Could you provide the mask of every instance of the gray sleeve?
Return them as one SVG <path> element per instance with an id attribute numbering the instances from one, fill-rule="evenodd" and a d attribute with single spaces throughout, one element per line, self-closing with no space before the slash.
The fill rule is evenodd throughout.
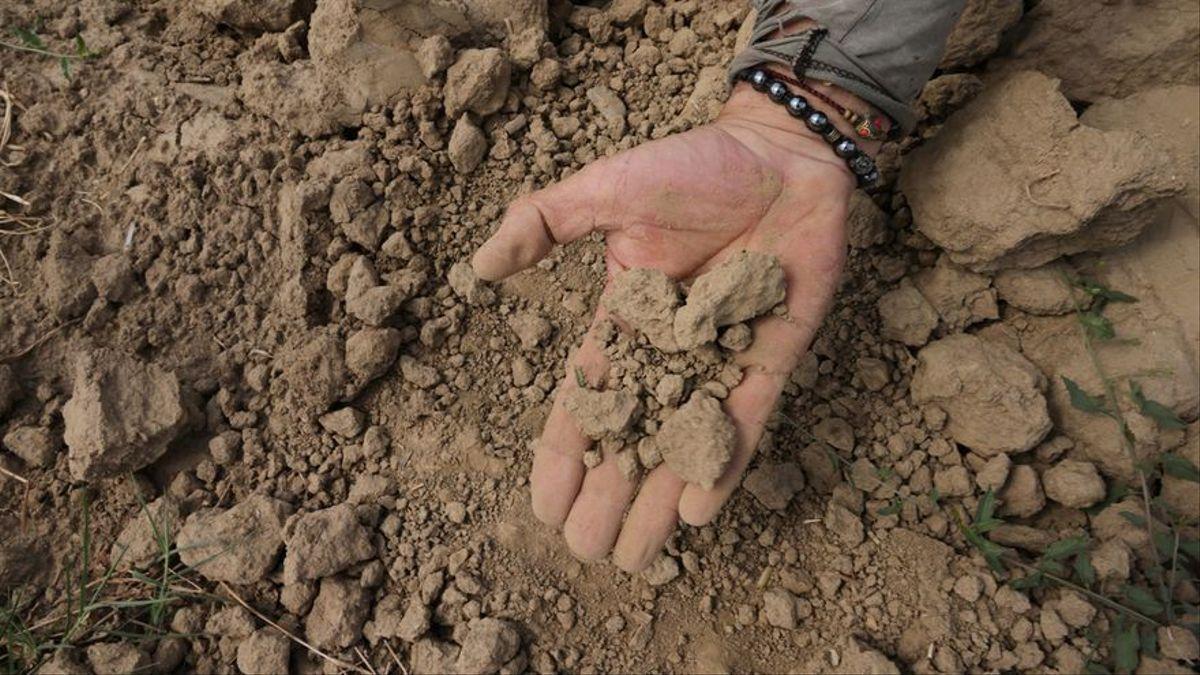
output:
<path id="1" fill-rule="evenodd" d="M 915 127 L 916 118 L 910 106 L 938 64 L 945 42 L 962 11 L 965 0 L 753 0 L 752 6 L 758 13 L 748 46 L 733 59 L 731 74 L 761 63 L 779 63 L 794 71 L 798 77 L 807 77 L 830 82 L 857 95 L 886 113 L 906 132 Z M 813 19 L 820 29 L 782 36 L 775 35 L 784 24 L 803 18 Z"/>

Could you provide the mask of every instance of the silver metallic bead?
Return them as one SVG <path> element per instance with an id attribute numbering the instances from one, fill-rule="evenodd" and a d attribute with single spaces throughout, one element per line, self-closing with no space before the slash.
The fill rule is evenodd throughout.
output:
<path id="1" fill-rule="evenodd" d="M 804 117 L 810 109 L 807 100 L 803 97 L 798 95 L 794 95 L 786 101 L 786 107 L 790 115 L 799 118 Z"/>
<path id="2" fill-rule="evenodd" d="M 857 145 L 853 140 L 846 138 L 837 143 L 834 147 L 835 154 L 841 158 L 846 159 L 855 155 L 858 151 Z"/>
<path id="3" fill-rule="evenodd" d="M 760 69 L 752 72 L 749 78 L 749 81 L 755 90 L 764 91 L 770 83 L 770 79 L 766 72 Z"/>
<path id="4" fill-rule="evenodd" d="M 818 111 L 814 111 L 805 120 L 806 126 L 811 130 L 818 133 L 824 133 L 829 125 L 829 121 L 827 117 L 824 113 Z"/>
<path id="5" fill-rule="evenodd" d="M 864 186 L 871 186 L 878 182 L 880 175 L 878 169 L 874 169 L 866 174 L 859 177 L 860 184 Z"/>
<path id="6" fill-rule="evenodd" d="M 787 97 L 789 92 L 785 84 L 779 81 L 775 81 L 770 84 L 767 92 L 770 99 L 775 102 L 782 103 Z"/>

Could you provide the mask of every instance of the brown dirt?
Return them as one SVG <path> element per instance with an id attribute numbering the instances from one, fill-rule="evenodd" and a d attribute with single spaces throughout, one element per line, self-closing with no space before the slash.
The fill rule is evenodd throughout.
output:
<path id="1" fill-rule="evenodd" d="M 576 171 L 592 160 L 709 119 L 745 8 L 741 0 L 615 0 L 607 6 L 477 0 L 420 13 L 408 2 L 38 1 L 0 5 L 0 26 L 33 26 L 51 48 L 69 50 L 76 35 L 101 56 L 71 64 L 69 80 L 57 60 L 0 46 L 1 85 L 15 100 L 11 138 L 0 154 L 0 203 L 0 306 L 0 607 L 19 589 L 35 620 L 60 608 L 88 526 L 96 575 L 109 564 L 162 571 L 140 504 L 165 518 L 189 580 L 209 594 L 169 606 L 162 633 L 133 643 L 92 630 L 52 658 L 60 669 L 115 673 L 150 664 L 169 672 L 339 671 L 369 663 L 377 672 L 836 672 L 1081 671 L 1085 660 L 1108 658 L 1114 615 L 1059 587 L 1017 592 L 994 575 L 954 524 L 994 486 L 1010 522 L 988 535 L 1030 559 L 1061 536 L 1091 534 L 1098 590 L 1119 598 L 1123 582 L 1142 583 L 1153 552 L 1145 534 L 1095 497 L 1134 474 L 1116 423 L 1072 408 L 1062 377 L 1100 391 L 1059 273 L 1087 275 L 1140 298 L 1109 309 L 1117 333 L 1141 342 L 1102 344 L 1101 358 L 1187 421 L 1186 429 L 1162 430 L 1122 398 L 1138 460 L 1172 452 L 1200 463 L 1195 146 L 1181 147 L 1178 132 L 1197 127 L 1195 60 L 1148 71 L 1102 52 L 1106 82 L 1085 81 L 1087 55 L 1068 58 L 1054 36 L 1078 23 L 1046 0 L 1009 31 L 1020 2 L 993 13 L 974 8 L 945 74 L 929 86 L 917 135 L 883 151 L 887 188 L 871 200 L 856 196 L 849 261 L 834 308 L 789 382 L 743 485 L 712 525 L 679 528 L 648 573 L 631 577 L 606 563 L 582 564 L 532 515 L 525 476 L 567 354 L 588 328 L 606 274 L 601 240 L 581 240 L 496 288 L 479 283 L 464 265 L 513 197 Z M 650 351 L 623 332 L 606 341 L 613 384 L 644 387 L 638 433 L 701 390 L 717 396 L 739 381 L 720 354 L 746 345 L 745 321 L 782 301 L 782 289 L 759 294 L 750 313 L 720 310 L 698 338 L 650 310 L 692 303 L 686 294 L 637 293 L 625 322 L 649 325 Z M 1196 40 L 1191 4 L 1116 3 L 1146 63 Z M 1178 514 L 1183 537 L 1196 536 L 1197 485 L 1168 475 L 1151 486 Z M 1180 668 L 1194 642 L 1171 639 L 1145 668 Z M 1144 119 L 1112 99 L 1145 90 L 1162 105 Z M 1063 79 L 992 73 L 986 61 L 999 48 L 1008 69 L 1038 67 Z M 643 442 L 626 453 L 648 466 L 672 455 Z M 1188 603 L 1200 601 L 1194 582 L 1181 578 L 1175 592 Z M 1173 26 L 1170 44 L 1150 44 L 1163 21 Z M 773 274 L 761 264 L 726 289 Z M 303 639 L 344 665 L 328 662 L 293 639 Z M 1092 104 L 1097 128 L 1073 113 Z M 1086 29 L 1074 39 L 1109 49 Z M 675 346 L 718 342 L 681 356 Z M 121 575 L 124 598 L 140 587 Z"/>

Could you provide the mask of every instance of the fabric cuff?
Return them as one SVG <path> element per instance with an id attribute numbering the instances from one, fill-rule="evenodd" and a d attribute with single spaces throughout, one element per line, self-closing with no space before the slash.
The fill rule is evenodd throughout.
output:
<path id="1" fill-rule="evenodd" d="M 916 117 L 910 106 L 938 64 L 945 42 L 962 11 L 965 0 L 753 0 L 752 5 L 757 14 L 749 43 L 731 62 L 730 75 L 763 63 L 784 65 L 798 76 L 829 82 L 865 100 L 884 112 L 907 134 L 916 125 Z M 808 30 L 788 35 L 779 35 L 783 27 L 801 19 L 812 19 L 821 30 Z"/>

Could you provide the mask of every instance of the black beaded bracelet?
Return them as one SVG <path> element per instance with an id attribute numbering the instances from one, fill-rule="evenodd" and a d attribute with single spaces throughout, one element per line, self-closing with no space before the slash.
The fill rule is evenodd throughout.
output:
<path id="1" fill-rule="evenodd" d="M 835 127 L 826 114 L 811 106 L 806 98 L 790 90 L 786 84 L 761 68 L 752 68 L 739 72 L 737 78 L 749 82 L 755 90 L 765 93 L 771 100 L 784 106 L 790 115 L 803 121 L 807 128 L 819 135 L 830 145 L 836 155 L 846 161 L 848 167 L 857 180 L 859 187 L 868 188 L 874 185 L 879 179 L 880 175 L 872 158 L 861 150 L 853 139 L 846 137 Z"/>

